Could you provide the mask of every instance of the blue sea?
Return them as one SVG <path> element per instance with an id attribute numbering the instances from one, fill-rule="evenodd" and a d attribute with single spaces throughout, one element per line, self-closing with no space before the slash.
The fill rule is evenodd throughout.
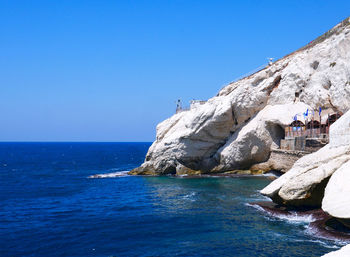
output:
<path id="1" fill-rule="evenodd" d="M 162 256 L 318 256 L 340 248 L 340 243 L 319 238 L 309 229 L 310 219 L 303 217 L 287 218 L 270 216 L 257 207 L 254 202 L 267 200 L 257 192 L 272 181 L 267 176 L 235 177 L 207 177 L 203 178 L 126 176 L 126 172 L 142 163 L 151 143 L 0 143 L 0 256 Z M 106 178 L 88 178 L 92 175 L 112 173 L 118 176 Z"/>

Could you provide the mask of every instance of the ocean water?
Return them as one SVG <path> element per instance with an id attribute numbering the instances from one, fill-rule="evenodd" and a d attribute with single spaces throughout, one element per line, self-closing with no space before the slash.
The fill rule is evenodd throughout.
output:
<path id="1" fill-rule="evenodd" d="M 318 256 L 339 248 L 341 243 L 319 238 L 308 230 L 309 218 L 283 218 L 271 217 L 255 206 L 253 202 L 265 200 L 257 191 L 271 182 L 267 177 L 261 176 L 231 178 L 217 177 L 198 178 L 152 177 L 127 176 L 124 172 L 141 164 L 151 143 L 0 143 L 0 256 L 246 256 Z M 120 176 L 105 178 L 88 178 L 92 175 L 111 173 Z"/>

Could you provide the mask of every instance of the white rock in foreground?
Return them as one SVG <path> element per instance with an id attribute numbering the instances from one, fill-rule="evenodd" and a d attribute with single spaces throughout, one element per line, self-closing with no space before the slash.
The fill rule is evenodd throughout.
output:
<path id="1" fill-rule="evenodd" d="M 322 203 L 322 209 L 329 214 L 334 217 L 344 219 L 350 219 L 350 160 L 344 164 L 333 174 L 328 183 L 325 190 L 325 194 Z"/>
<path id="2" fill-rule="evenodd" d="M 289 171 L 271 183 L 260 192 L 264 195 L 269 197 L 277 203 L 283 203 L 298 206 L 320 206 L 323 196 L 323 192 L 329 177 L 341 166 L 350 159 L 350 146 L 336 148 L 332 148 L 328 145 L 313 154 L 310 154 L 299 159 Z"/>
<path id="3" fill-rule="evenodd" d="M 350 244 L 347 245 L 336 251 L 331 252 L 322 256 L 323 257 L 350 257 Z"/>

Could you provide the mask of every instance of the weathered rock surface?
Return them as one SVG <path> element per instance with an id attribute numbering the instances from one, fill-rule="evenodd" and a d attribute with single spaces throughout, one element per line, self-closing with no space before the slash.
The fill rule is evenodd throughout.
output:
<path id="1" fill-rule="evenodd" d="M 134 171 L 139 172 L 152 171 L 159 174 L 175 173 L 177 168 L 181 174 L 185 166 L 192 170 L 207 170 L 216 165 L 211 158 L 221 146 L 222 146 L 233 131 L 234 125 L 234 120 L 231 105 L 231 99 L 227 96 L 223 97 L 210 99 L 206 104 L 198 107 L 193 111 L 181 112 L 164 121 L 157 126 L 157 138 L 150 148 L 147 154 L 145 163 L 139 168 Z"/>
<path id="2" fill-rule="evenodd" d="M 190 170 L 205 172 L 220 172 L 240 168 L 246 168 L 253 164 L 267 161 L 270 152 L 278 143 L 279 134 L 286 122 L 290 122 L 295 113 L 300 112 L 289 104 L 301 102 L 307 103 L 313 110 L 320 106 L 324 108 L 332 108 L 345 113 L 350 107 L 350 33 L 349 18 L 340 24 L 307 46 L 289 55 L 258 72 L 252 75 L 226 86 L 214 97 L 210 99 L 204 104 L 190 110 L 179 113 L 164 121 L 157 126 L 157 135 L 156 140 L 149 149 L 144 164 L 130 173 L 135 174 L 153 174 L 184 173 L 184 166 Z M 282 113 L 277 111 L 281 108 L 287 111 L 285 118 L 281 117 Z"/>
<path id="3" fill-rule="evenodd" d="M 344 221 L 345 225 L 348 224 L 350 225 L 350 161 L 348 161 L 335 171 L 328 183 L 325 190 L 325 194 L 322 203 L 322 209 L 329 214 L 334 217 L 339 218 L 341 220 L 345 219 Z M 348 222 L 346 219 L 349 219 Z"/>
<path id="4" fill-rule="evenodd" d="M 323 257 L 349 257 L 350 255 L 350 244 L 347 245 L 336 251 L 331 252 L 322 256 Z"/>
<path id="5" fill-rule="evenodd" d="M 273 199 L 275 202 L 298 206 L 320 206 L 324 195 L 324 190 L 330 177 L 339 170 L 340 175 L 336 175 L 335 181 L 339 176 L 345 179 L 350 177 L 345 177 L 343 170 L 348 168 L 350 157 L 350 144 L 347 143 L 350 137 L 350 110 L 333 124 L 330 129 L 330 143 L 316 152 L 305 156 L 298 160 L 289 171 L 263 189 L 261 193 Z M 340 187 L 336 190 L 347 190 L 339 186 L 345 187 L 350 180 L 344 180 L 342 184 L 338 185 L 332 181 L 328 196 L 325 203 L 327 207 L 332 206 L 335 208 L 334 204 L 327 200 L 336 198 L 336 195 L 340 197 L 339 192 L 335 193 L 333 188 Z M 340 136 L 343 140 L 337 140 Z"/>
<path id="6" fill-rule="evenodd" d="M 220 171 L 235 168 L 250 168 L 253 164 L 266 161 L 269 157 L 271 149 L 278 148 L 280 144 L 280 140 L 284 137 L 284 127 L 288 126 L 293 120 L 294 113 L 299 113 L 311 107 L 303 103 L 299 102 L 294 104 L 276 105 L 272 106 L 268 105 L 262 110 L 243 127 L 237 130 L 226 143 L 226 144 L 219 149 L 214 157 L 218 160 L 219 165 L 213 169 Z"/>
<path id="7" fill-rule="evenodd" d="M 334 172 L 327 185 L 325 190 L 325 194 L 322 203 L 322 209 L 329 214 L 334 217 L 338 218 L 338 220 L 348 227 L 350 227 L 350 161 L 347 161 L 338 169 Z M 350 147 L 350 111 L 343 115 L 339 121 L 332 125 L 331 130 L 330 139 L 332 145 L 346 147 Z"/>

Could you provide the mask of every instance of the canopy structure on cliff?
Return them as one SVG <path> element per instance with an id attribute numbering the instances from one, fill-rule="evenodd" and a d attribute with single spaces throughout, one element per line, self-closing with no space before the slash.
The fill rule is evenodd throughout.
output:
<path id="1" fill-rule="evenodd" d="M 306 125 L 306 128 L 309 129 L 316 128 L 320 128 L 321 124 L 319 121 L 315 120 L 310 120 L 312 121 L 308 121 Z"/>
<path id="2" fill-rule="evenodd" d="M 290 125 L 292 127 L 304 127 L 305 125 L 302 121 L 298 120 L 294 120 Z"/>
<path id="3" fill-rule="evenodd" d="M 308 121 L 310 121 L 314 120 L 320 122 L 322 125 L 331 124 L 333 123 L 342 116 L 342 113 L 332 109 L 331 107 L 330 109 L 322 110 L 321 115 L 320 114 L 320 113 L 315 111 L 313 115 L 309 117 L 308 116 Z"/>
<path id="4" fill-rule="evenodd" d="M 323 111 L 320 107 L 319 111 L 307 110 L 305 112 L 294 115 L 294 121 L 290 125 L 285 128 L 285 139 L 281 140 L 281 149 L 288 150 L 299 150 L 304 151 L 310 145 L 309 150 L 313 152 L 313 148 L 319 148 L 319 146 L 325 143 L 328 143 L 329 132 L 329 128 L 335 121 L 341 117 L 342 113 L 336 111 L 330 108 Z M 303 116 L 305 122 L 304 122 L 296 118 L 302 116 Z M 313 140 L 313 143 L 308 142 L 307 140 Z"/>

